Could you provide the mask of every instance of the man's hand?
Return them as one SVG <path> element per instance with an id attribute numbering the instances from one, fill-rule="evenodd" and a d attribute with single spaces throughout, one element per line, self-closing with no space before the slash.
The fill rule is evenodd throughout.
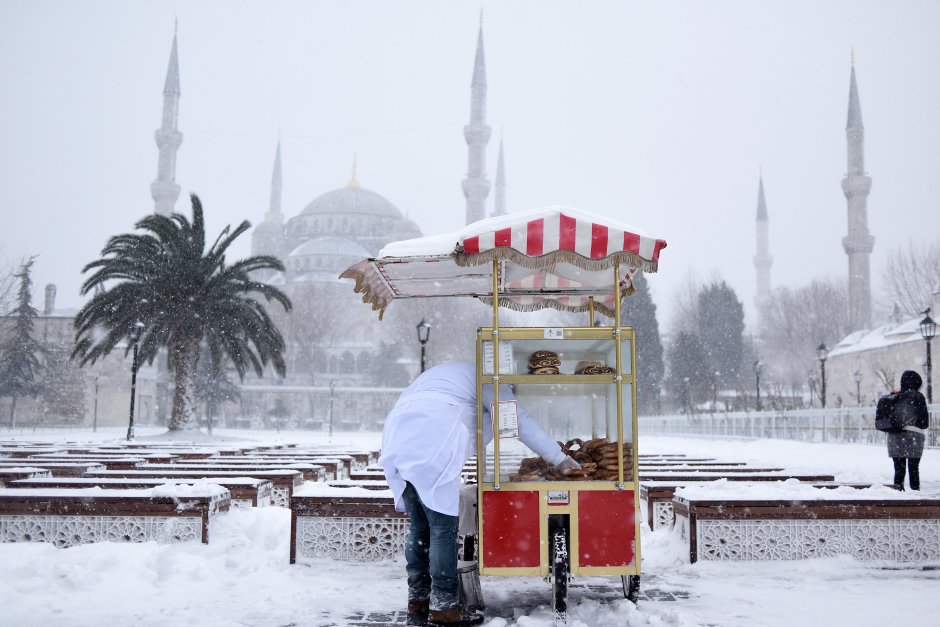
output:
<path id="1" fill-rule="evenodd" d="M 582 467 L 574 459 L 567 455 L 560 463 L 556 465 L 556 468 L 560 470 L 576 470 Z"/>

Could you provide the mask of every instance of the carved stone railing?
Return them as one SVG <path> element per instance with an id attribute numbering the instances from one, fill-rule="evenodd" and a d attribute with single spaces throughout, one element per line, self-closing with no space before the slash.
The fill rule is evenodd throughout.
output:
<path id="1" fill-rule="evenodd" d="M 714 500 L 692 499 L 676 496 L 672 502 L 676 517 L 676 533 L 689 544 L 690 561 L 707 560 L 790 560 L 846 554 L 862 560 L 933 561 L 940 559 L 940 499 L 881 499 L 875 498 L 800 500 L 779 499 L 757 500 Z"/>
<path id="2" fill-rule="evenodd" d="M 230 505 L 229 491 L 217 486 L 189 486 L 168 485 L 144 490 L 26 489 L 0 489 L 0 542 L 48 542 L 62 548 L 102 541 L 127 542 L 177 542 L 194 540 L 208 543 L 211 520 L 219 513 L 228 510 Z"/>

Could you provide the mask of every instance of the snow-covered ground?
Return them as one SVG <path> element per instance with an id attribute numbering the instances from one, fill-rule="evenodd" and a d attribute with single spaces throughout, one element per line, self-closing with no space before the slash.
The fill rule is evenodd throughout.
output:
<path id="1" fill-rule="evenodd" d="M 287 626 L 314 627 L 388 624 L 396 622 L 406 596 L 403 560 L 359 564 L 326 560 L 289 565 L 290 513 L 286 508 L 272 507 L 229 512 L 217 519 L 210 544 L 94 544 L 60 550 L 48 544 L 0 544 L 0 625 L 95 627 L 103 625 Z M 621 598 L 612 577 L 578 580 L 571 589 L 569 623 L 575 627 L 716 625 L 734 627 L 813 625 L 916 626 L 938 625 L 940 565 L 861 562 L 847 557 L 787 562 L 741 563 L 702 562 L 690 565 L 684 548 L 670 530 L 644 531 L 642 538 L 643 571 L 641 599 L 637 606 Z M 641 440 L 640 453 L 676 453 L 784 467 L 794 472 L 834 473 L 840 482 L 890 483 L 891 463 L 881 446 L 648 437 Z M 549 585 L 537 578 L 482 578 L 488 609 L 487 627 L 549 627 Z M 927 450 L 921 465 L 924 495 L 940 496 L 940 450 Z M 225 432 L 226 437 L 264 441 L 326 441 L 322 434 Z M 358 447 L 378 445 L 379 434 L 337 434 L 331 443 Z M 76 441 L 117 439 L 118 433 L 70 432 L 63 437 Z M 53 434 L 39 433 L 16 438 L 50 440 Z"/>

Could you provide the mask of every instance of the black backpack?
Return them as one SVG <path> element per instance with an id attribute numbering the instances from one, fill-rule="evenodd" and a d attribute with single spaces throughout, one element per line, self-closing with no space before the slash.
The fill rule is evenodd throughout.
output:
<path id="1" fill-rule="evenodd" d="M 890 394 L 880 398 L 877 403 L 875 425 L 877 430 L 889 433 L 896 433 L 902 430 L 903 424 L 899 412 L 895 411 L 898 395 L 896 394 Z"/>

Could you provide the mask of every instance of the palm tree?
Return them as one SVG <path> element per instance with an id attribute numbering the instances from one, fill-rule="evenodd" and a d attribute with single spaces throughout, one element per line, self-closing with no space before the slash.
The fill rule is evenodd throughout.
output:
<path id="1" fill-rule="evenodd" d="M 196 398 L 196 370 L 203 342 L 217 364 L 227 355 L 242 379 L 249 366 L 260 376 L 269 361 L 281 376 L 285 375 L 284 339 L 267 312 L 264 304 L 252 296 L 259 293 L 268 302 L 275 301 L 289 312 L 291 301 L 279 289 L 251 278 L 251 273 L 264 270 L 285 270 L 281 262 L 273 256 L 253 256 L 226 266 L 225 253 L 230 244 L 251 226 L 245 220 L 232 232 L 227 226 L 207 251 L 202 206 L 196 194 L 192 194 L 192 222 L 179 212 L 170 216 L 148 215 L 134 226 L 146 232 L 113 236 L 102 251 L 102 258 L 86 265 L 82 272 L 95 271 L 82 285 L 81 294 L 96 293 L 75 318 L 76 346 L 72 354 L 83 365 L 107 355 L 120 341 L 127 340 L 125 355 L 130 351 L 135 328 L 144 328 L 139 340 L 139 361 L 152 363 L 162 347 L 168 350 L 168 363 L 174 374 L 175 388 L 169 431 L 198 429 L 194 413 Z"/>

